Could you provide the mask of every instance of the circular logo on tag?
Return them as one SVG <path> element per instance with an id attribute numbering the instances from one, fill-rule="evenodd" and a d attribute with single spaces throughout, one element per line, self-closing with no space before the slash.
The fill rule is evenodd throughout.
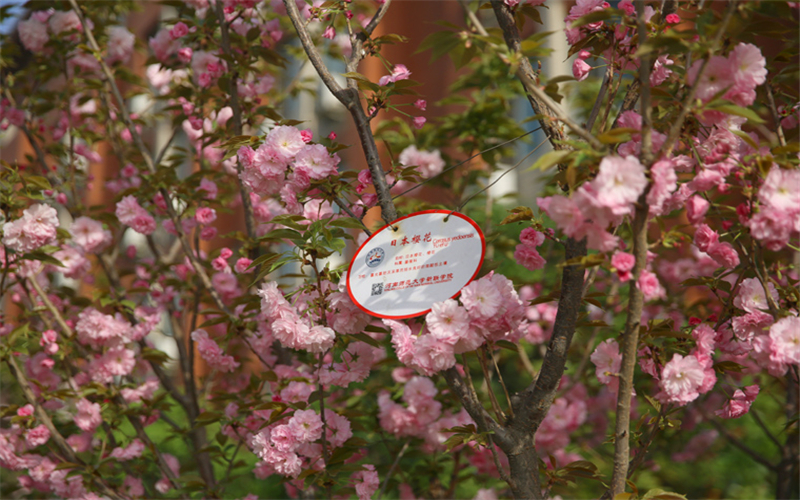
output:
<path id="1" fill-rule="evenodd" d="M 366 256 L 366 263 L 368 267 L 373 268 L 377 266 L 383 262 L 385 255 L 384 249 L 378 247 L 368 252 Z"/>

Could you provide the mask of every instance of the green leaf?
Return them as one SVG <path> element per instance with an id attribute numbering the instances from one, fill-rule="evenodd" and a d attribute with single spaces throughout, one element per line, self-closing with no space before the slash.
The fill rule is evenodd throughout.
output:
<path id="1" fill-rule="evenodd" d="M 661 489 L 651 489 L 642 496 L 642 500 L 686 500 L 685 496 L 677 493 L 669 492 L 665 491 Z"/>
<path id="2" fill-rule="evenodd" d="M 518 346 L 509 341 L 505 340 L 498 340 L 494 342 L 494 345 L 501 348 L 516 352 L 518 351 Z"/>
<path id="3" fill-rule="evenodd" d="M 33 175 L 23 177 L 26 182 L 30 183 L 42 189 L 52 189 L 49 181 L 45 177 Z"/>
<path id="4" fill-rule="evenodd" d="M 223 413 L 215 411 L 205 411 L 198 415 L 195 420 L 197 424 L 204 425 L 208 425 L 219 421 L 223 418 Z"/>
<path id="5" fill-rule="evenodd" d="M 269 253 L 262 255 L 255 259 L 248 267 L 248 269 L 254 268 L 263 264 L 265 265 L 272 262 L 280 257 L 283 254 L 275 253 Z"/>
<path id="6" fill-rule="evenodd" d="M 352 229 L 364 229 L 365 227 L 363 223 L 359 220 L 351 217 L 343 217 L 331 221 L 327 224 L 330 226 Z"/>
<path id="7" fill-rule="evenodd" d="M 61 462 L 57 464 L 54 470 L 74 469 L 76 468 L 80 469 L 84 467 L 80 464 L 72 462 L 64 461 L 66 462 Z"/>
<path id="8" fill-rule="evenodd" d="M 364 333 L 355 333 L 348 336 L 368 344 L 374 347 L 382 347 L 380 343 L 376 340 L 368 335 Z"/>
<path id="9" fill-rule="evenodd" d="M 304 241 L 304 239 L 300 233 L 292 229 L 282 228 L 272 230 L 265 235 L 259 238 L 259 241 L 275 240 L 288 239 L 295 241 Z"/>
<path id="10" fill-rule="evenodd" d="M 598 22 L 609 20 L 622 14 L 622 11 L 617 9 L 609 8 L 589 13 L 573 21 L 570 27 L 574 29 L 579 27 Z"/>
<path id="11" fill-rule="evenodd" d="M 533 214 L 532 210 L 528 207 L 520 206 L 510 210 L 508 210 L 512 213 L 504 218 L 500 225 L 504 225 L 509 224 L 514 222 L 529 221 L 533 219 Z"/>
<path id="12" fill-rule="evenodd" d="M 541 170 L 543 171 L 548 169 L 555 165 L 563 163 L 568 159 L 573 152 L 566 150 L 557 150 L 546 153 L 538 158 L 536 162 L 528 169 L 528 171 L 537 170 Z"/>
<path id="13" fill-rule="evenodd" d="M 724 103 L 714 104 L 708 106 L 707 108 L 723 112 L 724 113 L 744 117 L 756 124 L 762 124 L 766 122 L 763 119 L 751 109 L 743 107 L 730 103 Z"/>
<path id="14" fill-rule="evenodd" d="M 345 78 L 352 79 L 360 82 L 371 83 L 373 83 L 365 76 L 357 72 L 348 72 L 341 75 L 345 77 Z"/>
<path id="15" fill-rule="evenodd" d="M 57 259 L 41 251 L 28 252 L 30 253 L 23 254 L 21 258 L 25 260 L 30 260 L 39 261 L 44 264 L 48 264 L 53 265 L 60 268 L 64 267 L 63 263 Z"/>
<path id="16" fill-rule="evenodd" d="M 639 132 L 637 129 L 620 127 L 596 136 L 599 141 L 605 144 L 612 144 L 624 142 L 631 140 L 631 135 Z"/>
<path id="17" fill-rule="evenodd" d="M 148 347 L 144 347 L 141 352 L 141 357 L 146 360 L 154 364 L 158 365 L 162 365 L 171 359 L 169 355 L 164 352 L 157 349 L 152 348 Z"/>

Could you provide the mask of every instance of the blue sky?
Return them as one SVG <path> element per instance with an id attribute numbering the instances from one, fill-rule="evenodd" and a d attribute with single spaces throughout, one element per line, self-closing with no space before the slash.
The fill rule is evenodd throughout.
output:
<path id="1" fill-rule="evenodd" d="M 26 0 L 0 0 L 0 8 L 9 5 L 13 5 L 16 7 L 11 10 L 10 17 L 0 22 L 0 34 L 7 34 L 15 25 L 19 17 L 24 11 L 23 5 Z"/>

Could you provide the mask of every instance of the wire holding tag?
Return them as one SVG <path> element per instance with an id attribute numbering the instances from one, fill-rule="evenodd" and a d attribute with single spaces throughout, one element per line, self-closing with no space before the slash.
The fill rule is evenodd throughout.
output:
<path id="1" fill-rule="evenodd" d="M 549 140 L 545 139 L 529 153 L 513 166 L 504 172 L 496 179 L 482 189 L 472 195 L 459 205 L 445 217 L 444 222 L 447 222 L 452 214 L 456 212 L 460 212 L 463 207 L 473 199 L 490 188 L 502 179 L 505 175 L 519 167 L 521 164 L 531 156 Z"/>
<path id="2" fill-rule="evenodd" d="M 393 196 L 392 201 L 411 192 L 431 181 L 464 164 L 483 154 L 506 145 L 538 131 L 541 130 L 541 127 L 537 127 L 518 136 L 479 152 L 460 162 L 445 169 L 440 173 L 421 182 L 397 195 Z"/>

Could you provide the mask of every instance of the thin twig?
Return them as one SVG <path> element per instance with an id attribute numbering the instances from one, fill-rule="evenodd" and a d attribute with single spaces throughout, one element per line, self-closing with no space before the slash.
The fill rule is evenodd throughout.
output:
<path id="1" fill-rule="evenodd" d="M 751 408 L 749 413 L 754 419 L 757 423 L 762 429 L 770 440 L 781 450 L 783 449 L 783 446 L 777 439 L 774 435 L 767 427 L 763 421 L 755 410 Z"/>
<path id="2" fill-rule="evenodd" d="M 486 362 L 485 349 L 478 350 L 478 358 L 483 372 L 485 385 L 488 393 L 493 410 L 498 421 L 502 422 L 506 422 L 506 417 L 501 408 L 492 387 L 490 374 Z"/>
<path id="3" fill-rule="evenodd" d="M 773 92 L 771 86 L 768 84 L 765 86 L 770 110 L 774 120 L 779 143 L 782 146 L 786 146 L 786 141 L 779 114 L 776 105 Z"/>
<path id="4" fill-rule="evenodd" d="M 506 385 L 496 359 L 492 350 L 488 348 L 484 345 L 485 354 L 491 357 L 495 370 L 497 374 L 506 398 L 508 406 L 508 411 L 511 418 L 514 418 L 513 409 L 511 403 L 511 399 Z"/>
<path id="5" fill-rule="evenodd" d="M 36 397 L 27 378 L 15 360 L 13 355 L 10 355 L 5 359 L 24 396 L 28 403 L 34 406 L 34 410 L 37 417 L 46 427 L 50 433 L 51 437 L 60 451 L 67 460 L 85 467 L 87 464 L 76 455 L 72 448 L 58 431 L 47 413 L 38 402 Z M 123 499 L 99 477 L 92 475 L 89 479 L 98 485 L 102 493 L 113 499 Z"/>
<path id="6" fill-rule="evenodd" d="M 699 88 L 699 84 L 711 58 L 710 55 L 714 53 L 720 46 L 723 36 L 735 10 L 738 2 L 730 1 L 718 31 L 709 50 L 709 56 L 704 59 L 695 78 L 694 84 L 690 87 L 689 92 L 683 101 L 679 115 L 674 121 L 657 157 L 668 157 L 674 148 L 688 114 L 694 109 L 693 102 Z"/>
<path id="7" fill-rule="evenodd" d="M 755 461 L 773 471 L 777 471 L 777 466 L 769 461 L 732 434 L 714 418 L 711 418 L 701 411 L 706 420 L 732 444 L 751 457 Z"/>
<path id="8" fill-rule="evenodd" d="M 513 138 L 479 152 L 462 161 L 444 169 L 442 172 L 421 182 L 397 195 L 393 196 L 393 200 L 405 195 L 419 188 L 435 179 L 464 164 L 467 163 L 475 158 L 493 150 L 504 146 L 542 129 L 541 126 L 529 131 L 528 131 Z"/>
<path id="9" fill-rule="evenodd" d="M 252 239 L 256 236 L 256 224 L 253 211 L 252 203 L 250 199 L 249 194 L 241 178 L 243 167 L 237 156 L 237 174 L 236 178 L 244 210 L 246 230 L 249 238 Z M 243 134 L 242 119 L 242 112 L 238 94 L 238 71 L 235 67 L 231 75 L 229 88 L 230 102 L 234 127 L 234 131 L 238 137 Z M 215 2 L 215 9 L 216 16 L 219 22 L 221 35 L 221 47 L 224 54 L 233 62 L 234 58 L 231 48 L 229 34 L 229 26 L 225 19 L 222 2 Z M 256 259 L 259 255 L 259 247 L 257 246 L 252 249 L 250 257 Z"/>
<path id="10" fill-rule="evenodd" d="M 74 337 L 74 333 L 59 311 L 50 300 L 37 281 L 35 277 L 28 280 L 49 311 L 52 313 L 56 321 L 62 329 L 65 335 L 70 339 Z"/>
<path id="11" fill-rule="evenodd" d="M 501 2 L 493 1 L 492 6 L 503 31 L 506 43 L 511 51 L 520 54 L 520 63 L 516 71 L 516 75 L 522 83 L 530 97 L 536 98 L 530 99 L 535 111 L 549 118 L 553 116 L 570 128 L 574 133 L 598 150 L 602 150 L 606 147 L 588 131 L 573 121 L 564 110 L 543 91 L 533 77 L 533 70 L 527 58 L 521 54 L 521 43 L 513 14 L 507 5 Z M 478 18 L 467 6 L 462 3 L 469 18 L 480 34 L 487 37 L 488 33 Z M 556 139 L 562 139 L 564 133 L 555 133 L 552 126 L 549 126 L 544 119 L 541 123 L 548 132 L 548 136 L 551 140 Z M 563 145 L 557 146 L 563 150 Z"/>
<path id="12" fill-rule="evenodd" d="M 397 455 L 386 475 L 382 486 L 381 487 L 378 497 L 380 499 L 384 498 L 386 490 L 388 486 L 390 480 L 402 457 L 408 448 L 411 441 L 407 440 Z"/>

